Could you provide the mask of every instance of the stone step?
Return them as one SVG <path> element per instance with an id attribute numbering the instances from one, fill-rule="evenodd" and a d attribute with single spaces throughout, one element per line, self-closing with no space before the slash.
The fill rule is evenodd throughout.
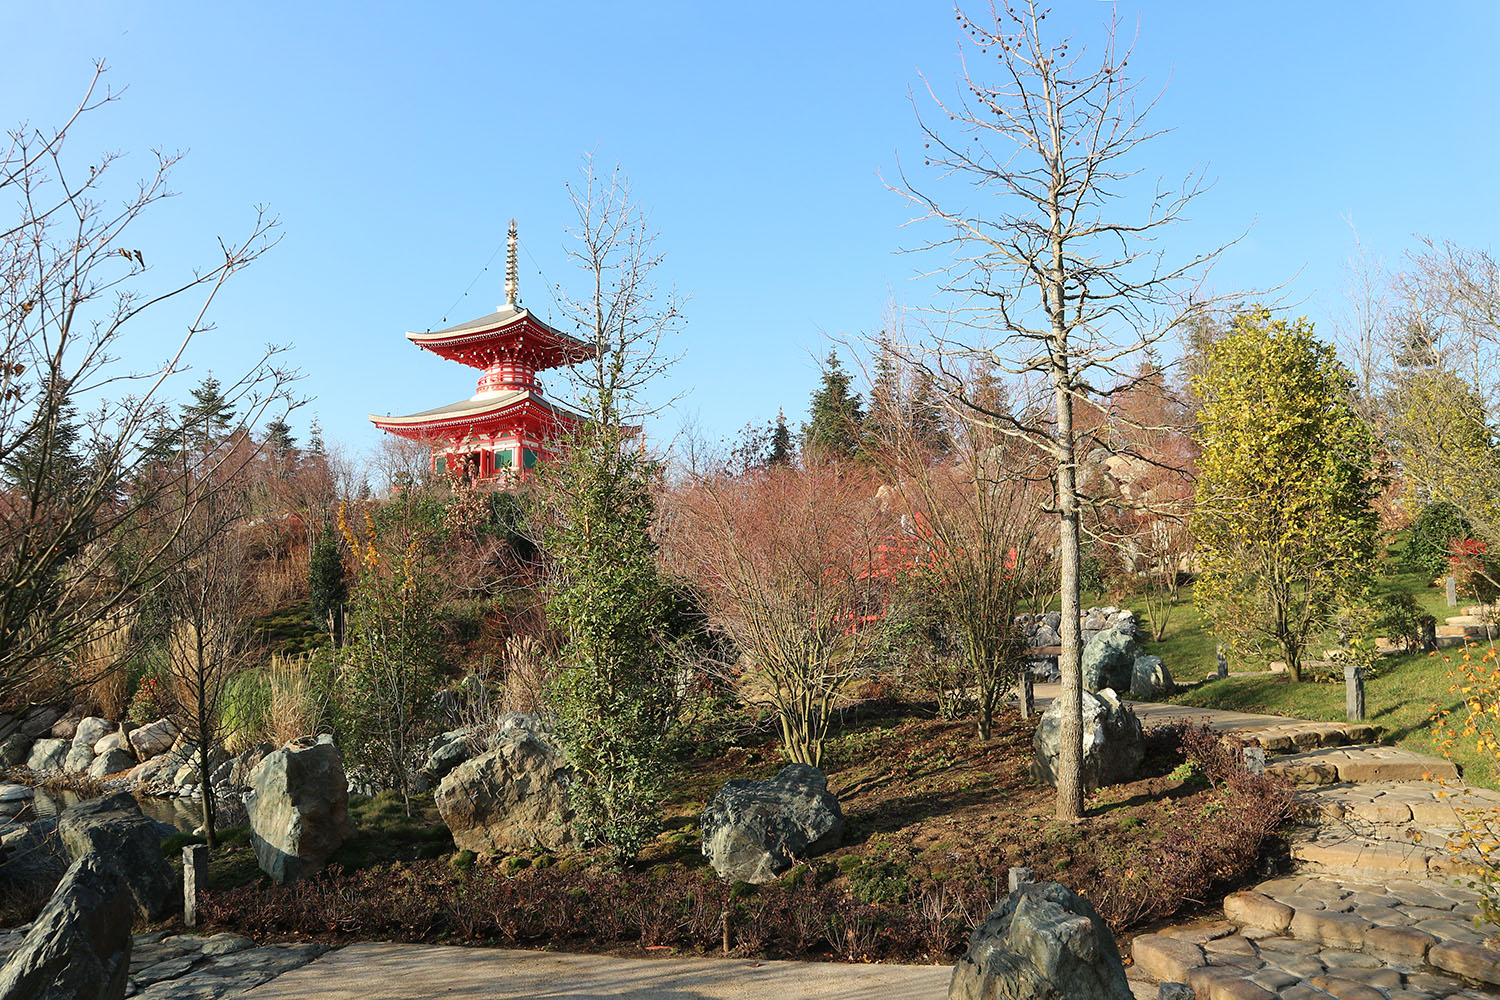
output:
<path id="1" fill-rule="evenodd" d="M 1473 926 L 1476 894 L 1438 880 L 1368 877 L 1355 881 L 1300 875 L 1268 881 L 1252 891 L 1231 894 L 1224 902 L 1224 919 L 1207 918 L 1138 937 L 1131 943 L 1131 985 L 1135 996 L 1149 995 L 1139 987 L 1154 982 L 1186 983 L 1199 1000 L 1323 1000 L 1328 997 L 1350 1000 L 1493 997 L 1489 987 L 1500 983 L 1500 952 L 1484 946 L 1484 933 Z M 1487 983 L 1482 990 L 1465 984 Z"/>
<path id="2" fill-rule="evenodd" d="M 1482 624 L 1450 624 L 1436 626 L 1435 634 L 1438 639 L 1451 638 L 1488 639 L 1490 631 L 1488 627 Z"/>
<path id="3" fill-rule="evenodd" d="M 1280 725 L 1264 726 L 1243 734 L 1260 746 L 1274 753 L 1284 753 L 1319 748 L 1371 743 L 1380 737 L 1381 730 L 1378 726 L 1362 723 L 1317 722 L 1293 720 Z"/>
<path id="4" fill-rule="evenodd" d="M 1419 754 L 1397 747 L 1373 746 L 1326 746 L 1274 758 L 1266 769 L 1281 774 L 1299 785 L 1328 785 L 1338 783 L 1376 783 L 1438 780 L 1455 782 L 1459 777 L 1458 769 L 1452 762 Z"/>
<path id="5" fill-rule="evenodd" d="M 1445 623 L 1450 626 L 1475 626 L 1484 627 L 1488 623 L 1482 615 L 1467 614 L 1452 616 L 1445 618 Z"/>
<path id="6" fill-rule="evenodd" d="M 1331 831 L 1341 831 L 1353 836 L 1441 847 L 1464 827 L 1462 816 L 1476 810 L 1494 810 L 1500 816 L 1500 793 L 1475 787 L 1434 782 L 1374 782 L 1357 784 L 1339 784 L 1307 788 L 1299 793 L 1298 800 L 1311 823 Z"/>

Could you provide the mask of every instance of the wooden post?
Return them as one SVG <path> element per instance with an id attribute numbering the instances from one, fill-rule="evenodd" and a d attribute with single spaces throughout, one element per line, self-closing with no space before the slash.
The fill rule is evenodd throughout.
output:
<path id="1" fill-rule="evenodd" d="M 1222 643 L 1216 645 L 1216 662 L 1217 678 L 1224 679 L 1228 677 L 1227 662 L 1227 657 Z"/>
<path id="2" fill-rule="evenodd" d="M 1363 667 L 1356 664 L 1346 664 L 1343 669 L 1346 686 L 1346 717 L 1349 722 L 1363 722 L 1365 715 L 1365 692 L 1364 688 L 1365 672 Z"/>
<path id="3" fill-rule="evenodd" d="M 1034 678 L 1030 665 L 1023 663 L 1022 669 L 1018 684 L 1018 694 L 1020 714 L 1022 718 L 1030 718 L 1035 711 L 1034 694 Z"/>
<path id="4" fill-rule="evenodd" d="M 730 955 L 732 941 L 731 918 L 731 910 L 727 908 L 721 911 L 722 941 L 723 954 L 726 956 Z"/>
<path id="5" fill-rule="evenodd" d="M 206 882 L 208 854 L 208 847 L 202 844 L 188 845 L 183 850 L 183 914 L 184 926 L 194 927 L 198 924 L 196 900 L 199 886 Z"/>
<path id="6" fill-rule="evenodd" d="M 1456 576 L 1450 575 L 1445 578 L 1446 601 L 1448 607 L 1456 607 L 1458 604 L 1456 586 Z"/>

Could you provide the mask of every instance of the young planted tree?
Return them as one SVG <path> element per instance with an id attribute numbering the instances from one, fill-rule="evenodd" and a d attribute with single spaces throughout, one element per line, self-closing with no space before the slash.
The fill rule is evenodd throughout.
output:
<path id="1" fill-rule="evenodd" d="M 117 186 L 118 155 L 80 161 L 71 154 L 88 119 L 117 97 L 103 89 L 101 65 L 72 116 L 55 130 L 17 127 L 0 140 L 0 193 L 13 214 L 0 223 L 0 464 L 8 478 L 0 508 L 0 705 L 31 694 L 50 697 L 39 685 L 54 677 L 48 666 L 86 639 L 126 621 L 174 563 L 195 556 L 176 543 L 202 494 L 174 492 L 155 471 L 161 457 L 152 442 L 181 439 L 181 421 L 162 418 L 163 403 L 194 342 L 211 330 L 207 312 L 225 282 L 272 246 L 274 221 L 262 213 L 243 240 L 220 242 L 215 263 L 180 279 L 158 277 L 136 240 L 141 221 L 163 196 L 175 156 L 158 154 L 149 177 Z M 117 363 L 128 334 L 144 320 L 187 305 L 182 335 L 156 371 L 126 372 Z M 293 374 L 271 364 L 272 353 L 222 390 L 245 427 L 282 397 Z M 85 402 L 94 409 L 74 427 L 68 417 Z M 71 684 L 88 685 L 98 677 L 73 676 Z"/>
<path id="2" fill-rule="evenodd" d="M 893 589 L 885 565 L 888 544 L 896 539 L 896 521 L 875 496 L 878 484 L 865 470 L 819 461 L 802 468 L 773 467 L 741 475 L 700 475 L 675 495 L 668 552 L 672 567 L 699 590 L 712 626 L 727 635 L 744 657 L 723 666 L 748 701 L 769 707 L 775 715 L 784 752 L 790 760 L 819 767 L 834 710 L 850 683 L 878 667 L 892 646 L 901 618 L 887 605 Z"/>
<path id="3" fill-rule="evenodd" d="M 562 636 L 561 665 L 549 690 L 556 736 L 575 777 L 568 787 L 585 841 L 605 844 L 620 858 L 633 857 L 659 827 L 668 733 L 675 701 L 677 662 L 671 638 L 672 596 L 657 572 L 653 487 L 660 469 L 634 438 L 646 408 L 645 391 L 673 362 L 664 342 L 681 324 L 676 296 L 656 289 L 656 273 L 663 260 L 645 215 L 621 172 L 603 175 L 589 159 L 581 186 L 569 189 L 577 212 L 570 255 L 585 275 L 589 292 L 564 304 L 589 354 L 572 372 L 576 404 L 587 420 L 563 446 L 563 456 L 540 474 L 537 493 L 544 551 L 551 567 L 549 622 Z"/>
<path id="4" fill-rule="evenodd" d="M 332 525 L 325 525 L 316 538 L 309 560 L 310 610 L 314 625 L 328 628 L 337 646 L 342 640 L 344 627 L 344 607 L 348 597 L 348 587 L 339 537 Z"/>
<path id="5" fill-rule="evenodd" d="M 1293 680 L 1300 680 L 1303 654 L 1309 640 L 1327 628 L 1339 605 L 1357 596 L 1370 572 L 1380 525 L 1373 504 L 1379 484 L 1374 472 L 1372 435 L 1355 410 L 1352 378 L 1329 345 L 1316 340 L 1309 322 L 1272 319 L 1268 311 L 1259 309 L 1236 316 L 1229 334 L 1210 347 L 1206 369 L 1194 386 L 1203 403 L 1198 415 L 1202 449 L 1193 526 L 1199 570 L 1195 591 L 1196 601 L 1213 619 L 1216 632 L 1243 653 L 1254 654 L 1269 644 L 1279 651 Z"/>
<path id="6" fill-rule="evenodd" d="M 1147 122 L 1153 102 L 1134 104 L 1136 85 L 1125 73 L 1129 52 L 1117 50 L 1112 22 L 1097 54 L 1047 33 L 1046 11 L 1029 0 L 975 17 L 959 12 L 959 24 L 974 46 L 996 59 L 993 83 L 963 67 L 958 97 L 944 100 L 928 87 L 940 113 L 931 121 L 921 119 L 929 167 L 959 188 L 949 193 L 940 179 L 930 190 L 903 174 L 900 191 L 947 232 L 918 247 L 945 256 L 946 291 L 957 300 L 940 335 L 922 359 L 939 389 L 959 405 L 972 408 L 995 428 L 1044 454 L 1053 469 L 1062 619 L 1062 722 L 1057 809 L 1062 820 L 1083 817 L 1081 646 L 1079 624 L 1080 514 L 1080 433 L 1073 412 L 1080 399 L 1104 406 L 1108 396 L 1128 385 L 1128 359 L 1170 332 L 1186 313 L 1182 300 L 1191 278 L 1214 254 L 1205 254 L 1172 265 L 1154 250 L 1154 240 L 1176 222 L 1201 188 L 1194 177 L 1177 190 L 1142 190 L 1137 179 L 1139 148 L 1157 133 Z M 977 361 L 994 367 L 1007 384 L 1008 408 L 994 409 L 971 397 L 961 375 Z"/>

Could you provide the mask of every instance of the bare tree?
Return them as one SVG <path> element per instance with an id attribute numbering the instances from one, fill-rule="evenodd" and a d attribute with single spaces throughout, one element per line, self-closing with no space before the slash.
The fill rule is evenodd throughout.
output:
<path id="1" fill-rule="evenodd" d="M 941 177 L 993 198 L 975 209 L 963 195 L 930 190 L 903 174 L 898 190 L 948 232 L 913 249 L 944 254 L 944 290 L 957 300 L 924 357 L 936 380 L 958 404 L 978 411 L 997 430 L 1039 450 L 1055 468 L 1055 508 L 1059 521 L 1063 704 L 1057 811 L 1065 821 L 1083 818 L 1079 581 L 1080 547 L 1080 431 L 1073 412 L 1080 400 L 1099 405 L 1131 380 L 1131 357 L 1167 334 L 1188 313 L 1183 296 L 1192 277 L 1216 255 L 1205 254 L 1168 266 L 1151 245 L 1201 191 L 1201 178 L 1191 175 L 1180 188 L 1148 190 L 1133 214 L 1119 205 L 1139 183 L 1133 161 L 1142 146 L 1157 134 L 1146 122 L 1155 101 L 1135 105 L 1136 85 L 1124 73 L 1129 51 L 1117 48 L 1118 23 L 1110 22 L 1101 53 L 1092 60 L 1069 40 L 1053 41 L 1045 30 L 1045 10 L 1029 2 L 987 8 L 982 19 L 959 13 L 960 24 L 975 46 L 997 58 L 998 84 L 985 83 L 963 56 L 959 96 L 946 100 L 928 87 L 939 113 L 933 121 L 918 115 L 928 150 L 927 162 Z M 991 408 L 968 396 L 959 374 L 975 359 L 997 366 L 1008 383 L 1009 407 Z"/>
<path id="2" fill-rule="evenodd" d="M 186 446 L 179 451 L 177 469 L 180 509 L 191 511 L 189 519 L 174 532 L 170 545 L 172 564 L 164 582 L 174 624 L 167 638 L 165 664 L 176 704 L 179 728 L 196 746 L 204 832 L 210 847 L 216 846 L 217 802 L 211 776 L 223 741 L 222 698 L 232 675 L 248 664 L 249 650 L 246 631 L 247 601 L 252 589 L 241 521 L 245 507 L 247 479 L 243 467 L 227 482 L 214 480 L 222 474 L 212 454 L 202 456 Z"/>
<path id="3" fill-rule="evenodd" d="M 109 623 L 128 623 L 133 606 L 183 553 L 177 539 L 193 516 L 192 506 L 165 504 L 155 443 L 177 436 L 169 420 L 163 428 L 163 397 L 183 370 L 191 343 L 211 329 L 207 313 L 225 282 L 275 244 L 275 219 L 260 211 L 244 240 L 219 243 L 220 259 L 185 278 L 158 280 L 135 241 L 136 223 L 168 192 L 167 176 L 179 157 L 157 152 L 154 171 L 136 184 L 117 185 L 118 156 L 110 153 L 84 163 L 67 155 L 67 141 L 89 116 L 118 97 L 102 86 L 102 64 L 68 121 L 50 131 L 17 126 L 0 149 L 0 193 L 18 209 L 11 222 L 0 222 L 0 466 L 5 471 L 0 491 L 0 703 L 25 695 L 64 651 Z M 128 371 L 117 361 L 123 338 L 147 314 L 158 315 L 170 302 L 188 306 L 185 329 L 167 361 L 153 370 Z M 230 386 L 243 427 L 282 402 L 294 373 L 275 365 L 276 348 L 268 348 L 264 358 Z M 57 682 L 84 685 L 98 678 L 74 676 Z M 84 421 L 75 416 L 86 400 L 94 409 Z"/>
<path id="4" fill-rule="evenodd" d="M 775 714 L 784 751 L 790 760 L 819 766 L 834 708 L 850 683 L 878 666 L 898 620 L 887 604 L 891 583 L 881 570 L 886 545 L 896 537 L 892 517 L 875 496 L 877 485 L 866 472 L 832 463 L 813 463 L 803 469 L 778 465 L 737 476 L 725 474 L 699 476 L 673 496 L 666 547 L 670 564 L 701 591 L 712 625 L 729 636 L 744 660 L 722 665 L 748 701 L 768 706 Z"/>

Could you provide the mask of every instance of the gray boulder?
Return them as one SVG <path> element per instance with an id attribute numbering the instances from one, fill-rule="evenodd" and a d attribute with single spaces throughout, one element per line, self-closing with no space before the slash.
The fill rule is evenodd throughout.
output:
<path id="1" fill-rule="evenodd" d="M 21 945 L 0 970 L 0 1000 L 116 1000 L 125 996 L 131 955 L 132 898 L 120 869 L 109 858 L 89 853 L 73 861 L 45 908 L 31 925 Z"/>
<path id="2" fill-rule="evenodd" d="M 97 757 L 113 751 L 125 751 L 133 754 L 133 749 L 127 732 L 122 729 L 118 729 L 105 735 L 94 745 L 93 750 Z"/>
<path id="3" fill-rule="evenodd" d="M 63 770 L 72 773 L 87 773 L 94 760 L 94 754 L 91 745 L 79 743 L 75 740 L 68 748 L 62 764 Z"/>
<path id="4" fill-rule="evenodd" d="M 17 731 L 12 733 L 0 741 L 0 767 L 16 766 L 25 763 L 29 757 L 34 742 L 32 738 L 21 732 Z"/>
<path id="5" fill-rule="evenodd" d="M 21 718 L 19 726 L 19 731 L 35 739 L 43 737 L 51 731 L 63 714 L 60 709 L 48 706 L 40 706 L 32 709 Z"/>
<path id="6" fill-rule="evenodd" d="M 1152 700 L 1171 695 L 1176 687 L 1170 673 L 1159 656 L 1151 655 L 1136 656 L 1133 664 L 1130 691 L 1133 698 L 1145 700 Z"/>
<path id="7" fill-rule="evenodd" d="M 950 1000 L 1132 1000 L 1133 996 L 1114 937 L 1108 927 L 1089 902 L 1058 883 L 1028 883 L 1011 892 L 972 933 L 968 950 L 955 967 L 948 994 Z"/>
<path id="8" fill-rule="evenodd" d="M 438 784 L 458 766 L 476 755 L 471 742 L 471 734 L 466 730 L 454 730 L 440 735 L 428 744 L 426 758 L 420 772 L 431 784 Z"/>
<path id="9" fill-rule="evenodd" d="M 289 882 L 321 869 L 331 854 L 355 831 L 348 815 L 347 780 L 340 755 L 330 736 L 298 739 L 267 755 L 251 774 L 245 802 L 252 831 L 251 842 L 261 869 L 279 883 Z"/>
<path id="10" fill-rule="evenodd" d="M 137 801 L 128 792 L 114 794 L 81 802 L 65 810 L 59 818 L 58 830 L 67 853 L 75 860 L 92 851 L 112 860 L 124 873 L 138 912 L 147 919 L 159 919 L 167 914 L 176 896 L 177 877 L 161 852 L 162 841 L 170 829 L 143 814 Z"/>
<path id="11" fill-rule="evenodd" d="M 790 764 L 769 780 L 730 780 L 719 791 L 702 814 L 702 851 L 722 877 L 757 883 L 770 882 L 792 867 L 796 861 L 837 847 L 845 824 L 837 798 L 827 790 L 826 776 L 821 770 L 804 764 Z"/>
<path id="12" fill-rule="evenodd" d="M 73 738 L 73 745 L 78 746 L 87 746 L 91 752 L 95 744 L 116 729 L 115 725 L 102 718 L 96 717 L 85 717 L 78 722 Z"/>
<path id="13" fill-rule="evenodd" d="M 36 739 L 25 765 L 33 771 L 57 770 L 61 768 L 71 745 L 68 741 L 61 739 Z"/>
<path id="14" fill-rule="evenodd" d="M 1139 651 L 1135 637 L 1126 633 L 1112 628 L 1096 633 L 1083 647 L 1082 668 L 1084 686 L 1087 691 L 1097 691 L 1108 688 L 1118 691 L 1130 690 L 1134 663 Z"/>
<path id="15" fill-rule="evenodd" d="M 517 727 L 500 738 L 492 750 L 457 765 L 441 781 L 434 800 L 459 849 L 488 853 L 537 848 L 557 850 L 574 846 L 573 811 L 568 796 L 570 772 L 559 753 L 540 733 Z"/>
<path id="16" fill-rule="evenodd" d="M 70 861 L 57 835 L 58 817 L 48 816 L 28 823 L 0 823 L 0 891 L 13 899 L 44 899 L 52 893 Z"/>
<path id="17" fill-rule="evenodd" d="M 1146 756 L 1142 727 L 1132 710 L 1118 699 L 1113 690 L 1106 689 L 1099 692 L 1082 691 L 1083 741 L 1083 778 L 1085 786 L 1090 791 L 1107 785 L 1133 780 Z M 1057 766 L 1060 742 L 1063 700 L 1056 697 L 1042 715 L 1034 735 L 1032 775 L 1039 782 L 1055 786 L 1057 782 Z"/>
<path id="18" fill-rule="evenodd" d="M 244 750 L 233 758 L 233 765 L 229 772 L 228 783 L 238 788 L 248 787 L 251 775 L 263 760 L 277 749 L 271 742 L 262 742 Z"/>
<path id="19" fill-rule="evenodd" d="M 116 748 L 100 754 L 94 758 L 87 773 L 93 777 L 99 778 L 130 770 L 136 766 L 137 760 L 134 754 L 128 750 Z"/>
<path id="20" fill-rule="evenodd" d="M 128 740 L 140 760 L 144 761 L 171 750 L 178 735 L 178 727 L 169 719 L 163 718 L 144 726 L 140 726 L 129 733 Z"/>

